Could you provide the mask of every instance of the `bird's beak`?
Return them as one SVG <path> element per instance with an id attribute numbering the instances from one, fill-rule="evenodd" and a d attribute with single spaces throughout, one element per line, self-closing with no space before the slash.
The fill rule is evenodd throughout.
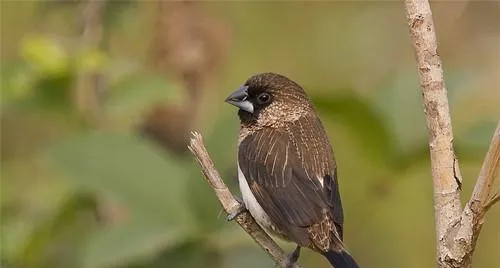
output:
<path id="1" fill-rule="evenodd" d="M 250 113 L 254 113 L 254 108 L 253 104 L 249 101 L 247 100 L 248 96 L 248 86 L 242 86 L 227 97 L 225 101 L 226 102 L 235 106 L 241 109 Z"/>

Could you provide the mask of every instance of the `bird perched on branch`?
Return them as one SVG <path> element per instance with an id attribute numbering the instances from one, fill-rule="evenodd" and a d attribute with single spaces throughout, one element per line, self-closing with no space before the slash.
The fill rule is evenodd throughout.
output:
<path id="1" fill-rule="evenodd" d="M 241 121 L 239 136 L 238 161 L 238 177 L 244 205 L 239 212 L 228 216 L 233 219 L 246 208 L 255 219 L 267 232 L 297 244 L 296 250 L 287 258 L 289 267 L 298 260 L 301 247 L 306 247 L 323 254 L 335 268 L 354 268 L 359 266 L 346 250 L 343 243 L 343 212 L 339 190 L 333 151 L 321 122 L 316 114 L 315 108 L 300 85 L 281 75 L 272 73 L 263 73 L 252 76 L 238 89 L 229 96 L 225 101 L 239 108 L 238 114 Z"/>

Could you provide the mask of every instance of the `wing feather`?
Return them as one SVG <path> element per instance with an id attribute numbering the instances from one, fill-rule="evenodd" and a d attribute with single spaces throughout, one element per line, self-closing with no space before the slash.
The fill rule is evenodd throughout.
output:
<path id="1" fill-rule="evenodd" d="M 299 129 L 295 133 L 295 137 L 290 137 L 289 132 L 281 132 L 274 129 L 264 129 L 249 135 L 240 142 L 238 160 L 241 169 L 256 199 L 275 225 L 290 239 L 296 241 L 299 245 L 308 246 L 312 244 L 321 249 L 331 248 L 330 242 L 342 239 L 343 214 L 340 199 L 333 155 L 328 142 L 321 125 L 318 120 L 319 126 L 308 127 L 308 122 L 301 122 L 296 125 Z M 318 142 L 318 135 L 324 135 L 324 140 Z M 306 156 L 311 156 L 309 163 Z M 341 237 L 335 240 L 333 236 Z M 315 163 L 318 161 L 325 161 L 322 163 Z M 327 167 L 323 171 L 321 167 Z M 319 131 L 322 133 L 313 133 Z"/>

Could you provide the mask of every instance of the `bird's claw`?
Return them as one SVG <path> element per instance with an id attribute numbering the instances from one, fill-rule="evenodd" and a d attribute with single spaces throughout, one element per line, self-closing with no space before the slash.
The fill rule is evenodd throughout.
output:
<path id="1" fill-rule="evenodd" d="M 239 204 L 237 208 L 226 217 L 227 222 L 228 221 L 232 221 L 233 220 L 239 215 L 247 210 L 244 204 L 241 200 L 240 198 L 235 197 Z"/>

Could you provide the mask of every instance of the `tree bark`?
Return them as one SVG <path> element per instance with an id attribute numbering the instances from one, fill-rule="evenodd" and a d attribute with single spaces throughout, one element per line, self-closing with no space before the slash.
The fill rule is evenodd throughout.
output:
<path id="1" fill-rule="evenodd" d="M 470 267 L 476 240 L 479 234 L 486 211 L 493 202 L 488 200 L 500 159 L 500 123 L 496 130 L 472 197 L 462 212 L 460 200 L 462 178 L 457 159 L 453 147 L 453 134 L 446 87 L 444 81 L 442 64 L 437 49 L 437 43 L 434 24 L 430 6 L 428 0 L 406 0 L 405 4 L 410 34 L 412 41 L 419 73 L 428 132 L 431 164 L 434 188 L 434 202 L 437 240 L 437 267 Z"/>

